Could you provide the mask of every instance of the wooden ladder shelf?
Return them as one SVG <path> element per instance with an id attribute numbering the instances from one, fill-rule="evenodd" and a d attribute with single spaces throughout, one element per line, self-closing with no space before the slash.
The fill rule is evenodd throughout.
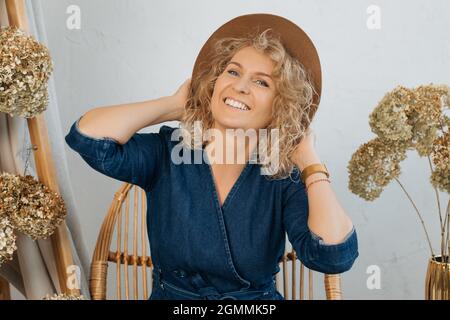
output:
<path id="1" fill-rule="evenodd" d="M 36 172 L 38 180 L 54 192 L 60 193 L 57 181 L 55 166 L 50 146 L 47 128 L 44 115 L 42 114 L 35 117 L 27 119 L 27 123 L 31 141 L 33 148 L 33 152 L 36 168 Z M 66 225 L 64 221 L 51 237 L 53 252 L 56 262 L 60 289 L 61 293 L 72 294 L 80 294 L 80 290 L 76 289 L 68 288 L 67 284 L 68 276 L 68 267 L 74 265 L 73 260 L 71 246 Z M 18 27 L 29 34 L 29 28 L 24 0 L 5 0 L 9 25 Z"/>

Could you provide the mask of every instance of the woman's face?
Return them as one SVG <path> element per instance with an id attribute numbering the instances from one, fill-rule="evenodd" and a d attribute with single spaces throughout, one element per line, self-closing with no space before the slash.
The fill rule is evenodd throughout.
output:
<path id="1" fill-rule="evenodd" d="M 218 129 L 223 129 L 232 128 L 236 129 L 240 128 L 245 130 L 266 128 L 271 121 L 272 106 L 275 95 L 275 83 L 271 76 L 274 66 L 273 61 L 266 55 L 249 46 L 241 49 L 235 54 L 226 67 L 223 73 L 217 79 L 211 101 L 211 109 L 214 120 L 214 127 Z"/>

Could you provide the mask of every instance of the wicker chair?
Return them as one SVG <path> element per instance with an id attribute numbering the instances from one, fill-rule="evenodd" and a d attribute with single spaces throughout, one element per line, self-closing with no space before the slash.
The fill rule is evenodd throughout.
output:
<path id="1" fill-rule="evenodd" d="M 109 282 L 115 282 L 116 290 L 116 299 L 148 299 L 151 288 L 151 277 L 153 266 L 149 253 L 146 224 L 146 196 L 143 189 L 125 182 L 115 194 L 112 204 L 100 230 L 93 257 L 89 282 L 91 298 L 95 300 L 105 300 L 107 295 L 108 269 L 108 263 L 115 263 L 115 281 L 110 274 Z M 313 276 L 314 272 L 304 267 L 296 257 L 295 249 L 285 253 L 279 263 L 281 271 L 277 275 L 276 282 L 277 288 L 287 300 L 305 299 L 305 273 L 308 273 L 308 299 L 313 299 Z M 337 300 L 342 298 L 340 275 L 330 275 L 324 274 L 325 291 L 327 300 Z M 288 272 L 290 267 L 292 276 L 289 282 Z M 130 204 L 134 206 L 130 215 Z M 115 249 L 113 249 L 113 238 L 115 238 Z M 297 290 L 299 294 L 297 299 Z"/>

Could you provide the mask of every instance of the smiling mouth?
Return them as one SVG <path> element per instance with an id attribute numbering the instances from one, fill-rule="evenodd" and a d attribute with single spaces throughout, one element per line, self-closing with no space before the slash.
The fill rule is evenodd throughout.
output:
<path id="1" fill-rule="evenodd" d="M 234 109 L 242 111 L 247 111 L 251 110 L 247 105 L 241 102 L 228 97 L 227 97 L 223 99 L 223 102 L 228 106 Z"/>

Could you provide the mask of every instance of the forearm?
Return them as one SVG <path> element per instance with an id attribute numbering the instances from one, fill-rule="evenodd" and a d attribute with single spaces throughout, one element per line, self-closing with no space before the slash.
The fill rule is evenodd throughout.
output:
<path id="1" fill-rule="evenodd" d="M 145 127 L 163 122 L 177 119 L 180 110 L 179 105 L 171 95 L 153 100 L 133 103 L 101 107 L 95 108 L 85 113 L 79 123 L 79 129 L 85 134 L 95 138 L 102 138 L 107 137 L 112 138 L 122 144 L 126 143 L 135 133 Z"/>
<path id="2" fill-rule="evenodd" d="M 311 185 L 307 190 L 309 209 L 308 226 L 312 232 L 320 236 L 325 243 L 332 244 L 340 243 L 352 229 L 353 225 L 350 219 L 338 201 L 330 183 L 326 181 L 321 181 Z M 296 161 L 296 165 L 302 170 L 307 166 L 314 163 L 322 163 L 314 149 L 311 149 L 303 154 L 301 160 Z M 313 181 L 326 177 L 325 173 L 315 173 L 306 178 L 305 185 L 307 186 Z"/>

